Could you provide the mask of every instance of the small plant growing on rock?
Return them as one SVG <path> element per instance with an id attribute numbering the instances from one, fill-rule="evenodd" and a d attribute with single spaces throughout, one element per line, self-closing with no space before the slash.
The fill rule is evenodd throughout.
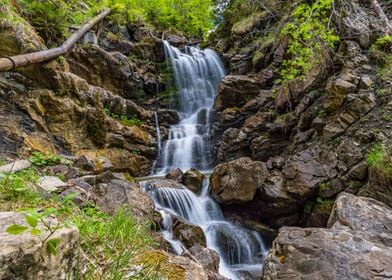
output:
<path id="1" fill-rule="evenodd" d="M 118 115 L 111 112 L 109 108 L 104 108 L 104 110 L 105 114 L 117 120 L 124 125 L 129 126 L 139 126 L 143 124 L 143 122 L 135 116 L 129 117 L 125 115 Z"/>
<path id="2" fill-rule="evenodd" d="M 38 166 L 52 166 L 60 163 L 62 158 L 56 155 L 49 154 L 47 155 L 37 152 L 36 152 L 31 155 L 29 159 L 29 160 L 33 165 Z"/>
<path id="3" fill-rule="evenodd" d="M 367 156 L 367 162 L 369 166 L 369 181 L 379 184 L 389 186 L 392 182 L 392 159 L 390 154 L 387 149 L 380 144 L 375 144 Z"/>

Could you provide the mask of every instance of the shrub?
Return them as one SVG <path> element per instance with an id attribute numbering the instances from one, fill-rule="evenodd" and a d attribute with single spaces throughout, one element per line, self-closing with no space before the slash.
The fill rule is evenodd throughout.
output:
<path id="1" fill-rule="evenodd" d="M 283 61 L 283 68 L 280 72 L 282 81 L 288 81 L 305 74 L 310 70 L 319 58 L 323 46 L 332 47 L 340 40 L 333 28 L 329 27 L 329 15 L 331 11 L 333 0 L 317 0 L 311 4 L 301 4 L 296 8 L 292 14 L 292 21 L 286 24 L 280 34 L 289 38 L 287 54 L 291 57 Z"/>

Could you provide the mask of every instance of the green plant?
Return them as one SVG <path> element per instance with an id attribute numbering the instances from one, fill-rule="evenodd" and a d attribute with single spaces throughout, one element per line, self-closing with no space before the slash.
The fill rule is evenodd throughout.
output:
<path id="1" fill-rule="evenodd" d="M 0 166 L 2 166 L 6 164 L 6 161 L 0 159 Z"/>
<path id="2" fill-rule="evenodd" d="M 143 124 L 143 122 L 135 116 L 129 117 L 125 115 L 122 115 L 120 116 L 111 112 L 109 108 L 104 108 L 104 110 L 105 114 L 117 120 L 124 125 L 129 126 L 139 126 Z"/>
<path id="3" fill-rule="evenodd" d="M 50 166 L 58 164 L 61 162 L 61 157 L 60 157 L 56 155 L 48 154 L 46 155 L 38 152 L 34 152 L 29 158 L 29 160 L 33 165 L 38 166 Z"/>
<path id="4" fill-rule="evenodd" d="M 329 189 L 332 185 L 332 182 L 330 181 L 326 181 L 328 182 L 323 182 L 321 183 L 319 188 L 321 192 L 322 191 L 325 191 Z"/>
<path id="5" fill-rule="evenodd" d="M 375 144 L 370 151 L 367 156 L 367 162 L 369 166 L 369 179 L 371 182 L 383 185 L 390 185 L 392 182 L 392 163 L 390 151 L 380 144 Z"/>
<path id="6" fill-rule="evenodd" d="M 329 15 L 331 14 L 331 8 L 334 0 L 316 0 L 311 4 L 303 3 L 298 5 L 292 14 L 292 22 L 287 23 L 280 34 L 289 38 L 287 53 L 291 58 L 285 59 L 282 64 L 283 67 L 280 72 L 282 81 L 289 81 L 295 78 L 306 74 L 320 58 L 324 46 L 332 48 L 339 39 L 334 29 L 330 27 Z"/>
<path id="7" fill-rule="evenodd" d="M 316 203 L 321 210 L 325 210 L 326 211 L 332 209 L 332 208 L 334 204 L 334 200 L 332 199 L 330 199 L 319 197 L 316 198 Z"/>

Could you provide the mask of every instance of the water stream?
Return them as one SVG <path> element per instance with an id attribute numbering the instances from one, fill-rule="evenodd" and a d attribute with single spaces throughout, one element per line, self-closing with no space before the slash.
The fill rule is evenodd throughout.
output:
<path id="1" fill-rule="evenodd" d="M 179 168 L 185 171 L 193 167 L 202 171 L 211 170 L 210 151 L 208 143 L 209 123 L 209 117 L 217 90 L 219 84 L 224 75 L 224 68 L 217 54 L 209 49 L 203 50 L 193 47 L 186 47 L 184 53 L 172 46 L 168 42 L 164 42 L 166 57 L 170 60 L 178 94 L 178 111 L 180 118 L 179 124 L 170 127 L 168 139 L 165 143 L 161 143 L 158 118 L 156 118 L 159 152 L 152 171 L 156 175 L 163 175 L 173 169 Z M 163 216 L 162 230 L 164 238 L 171 244 L 176 253 L 181 254 L 183 245 L 173 237 L 171 215 L 182 217 L 187 222 L 201 227 L 206 237 L 208 247 L 217 251 L 220 257 L 220 264 L 219 273 L 231 279 L 257 279 L 260 275 L 263 258 L 266 252 L 263 242 L 258 233 L 239 227 L 225 220 L 219 205 L 209 197 L 208 184 L 208 178 L 205 179 L 201 193 L 197 195 L 185 188 L 155 188 L 148 180 L 142 183 L 144 188 L 154 200 L 156 208 Z"/>

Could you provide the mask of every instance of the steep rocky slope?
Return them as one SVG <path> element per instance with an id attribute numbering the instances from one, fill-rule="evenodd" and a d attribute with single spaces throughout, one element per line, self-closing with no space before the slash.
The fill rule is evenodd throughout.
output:
<path id="1" fill-rule="evenodd" d="M 216 168 L 211 181 L 213 194 L 222 204 L 227 213 L 238 214 L 277 228 L 286 225 L 326 226 L 335 196 L 342 191 L 373 197 L 391 206 L 391 190 L 377 172 L 369 171 L 369 157 L 375 146 L 380 146 L 389 155 L 391 132 L 389 116 L 391 112 L 391 63 L 381 64 L 374 51 L 377 40 L 386 36 L 390 30 L 371 4 L 363 1 L 337 2 L 323 16 L 329 16 L 329 25 L 334 25 L 339 39 L 334 48 L 323 45 L 318 49 L 317 59 L 309 61 L 309 70 L 294 78 L 286 79 L 284 70 L 293 58 L 289 48 L 293 38 L 282 30 L 295 19 L 295 11 L 300 3 L 294 2 L 290 5 L 282 1 L 263 1 L 263 3 L 234 1 L 229 8 L 225 21 L 212 36 L 212 45 L 222 52 L 230 72 L 221 85 L 215 102 L 216 118 L 213 129 L 218 163 L 224 163 Z M 247 157 L 254 161 L 265 162 L 269 171 L 255 172 L 254 167 L 240 157 Z M 256 177 L 263 182 L 252 187 L 242 179 Z M 360 33 L 354 19 L 357 15 L 364 15 Z M 391 43 L 385 47 L 382 57 L 390 59 Z M 213 179 L 221 173 L 233 177 L 227 181 Z M 391 12 L 390 6 L 385 2 L 380 2 L 387 14 Z M 321 1 L 316 1 L 312 8 L 316 12 Z M 226 194 L 231 191 L 235 199 Z M 310 27 L 310 33 L 316 31 Z"/>

